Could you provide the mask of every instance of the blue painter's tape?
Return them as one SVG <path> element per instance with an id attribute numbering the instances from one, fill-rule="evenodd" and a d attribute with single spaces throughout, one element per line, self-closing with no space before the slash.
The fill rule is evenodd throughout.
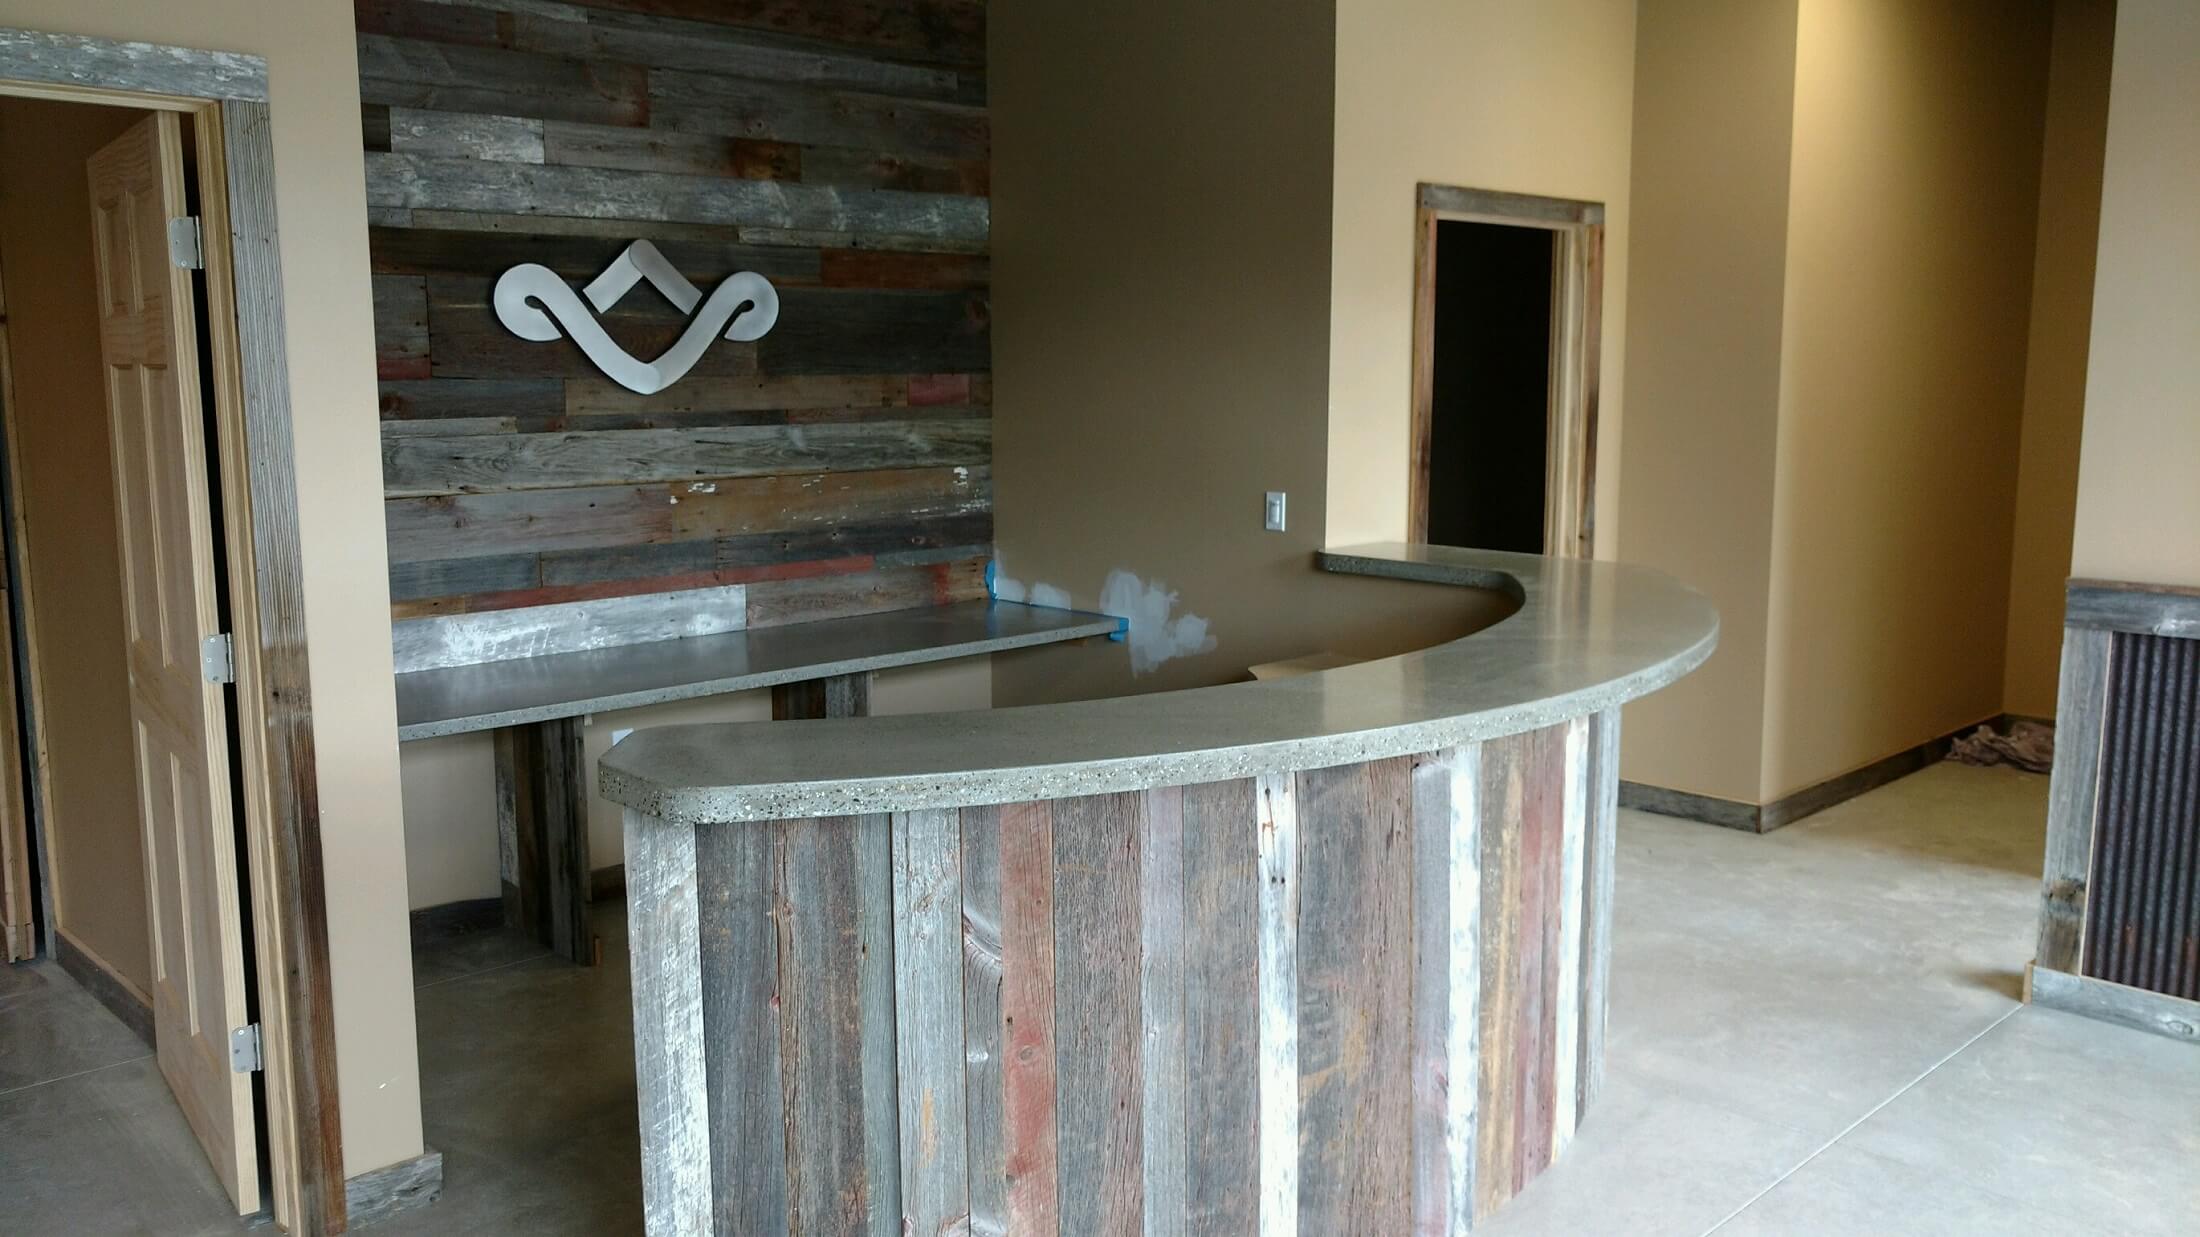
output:
<path id="1" fill-rule="evenodd" d="M 984 570 L 984 582 L 989 600 L 998 600 L 996 586 L 997 560 L 988 558 Z"/>
<path id="2" fill-rule="evenodd" d="M 1117 616 L 1111 616 L 1116 617 L 1118 626 L 1116 630 L 1108 636 L 1109 641 L 1120 643 L 1126 641 L 1130 622 L 1128 618 Z"/>

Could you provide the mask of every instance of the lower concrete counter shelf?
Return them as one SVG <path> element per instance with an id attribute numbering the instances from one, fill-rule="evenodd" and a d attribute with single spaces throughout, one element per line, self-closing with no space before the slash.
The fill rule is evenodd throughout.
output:
<path id="1" fill-rule="evenodd" d="M 1522 1189 L 1562 1151 L 1595 1099 L 1603 1067 L 1620 705 L 1683 676 L 1711 653 L 1718 619 L 1708 600 L 1658 573 L 1614 564 L 1393 544 L 1324 553 L 1324 569 L 1506 591 L 1520 609 L 1488 630 L 1426 650 L 1285 679 L 992 712 L 661 728 L 630 735 L 600 762 L 601 790 L 624 807 L 645 1208 L 649 1233 L 1460 1233 Z"/>

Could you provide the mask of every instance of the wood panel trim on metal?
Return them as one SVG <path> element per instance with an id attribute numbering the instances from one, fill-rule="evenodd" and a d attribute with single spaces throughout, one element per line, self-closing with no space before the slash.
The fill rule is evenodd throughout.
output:
<path id="1" fill-rule="evenodd" d="M 2058 691 L 2057 736 L 2050 782 L 2037 966 L 2076 974 L 2082 966 L 2088 886 L 2091 867 L 2112 636 L 2108 630 L 2065 627 Z"/>
<path id="2" fill-rule="evenodd" d="M 2111 1023 L 2200 1047 L 2200 1003 L 2087 976 L 2068 973 L 2036 962 L 2027 966 L 2025 993 L 2026 1002 Z"/>
<path id="3" fill-rule="evenodd" d="M 2200 640 L 2200 588 L 2076 578 L 2067 582 L 2065 626 Z"/>

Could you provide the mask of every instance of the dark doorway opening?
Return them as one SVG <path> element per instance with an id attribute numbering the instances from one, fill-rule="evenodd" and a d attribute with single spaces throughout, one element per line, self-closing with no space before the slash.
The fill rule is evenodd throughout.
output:
<path id="1" fill-rule="evenodd" d="M 1557 233 L 1546 228 L 1441 219 L 1437 225 L 1431 354 L 1427 541 L 1435 544 L 1536 553 L 1544 553 L 1551 406 L 1554 243 Z"/>

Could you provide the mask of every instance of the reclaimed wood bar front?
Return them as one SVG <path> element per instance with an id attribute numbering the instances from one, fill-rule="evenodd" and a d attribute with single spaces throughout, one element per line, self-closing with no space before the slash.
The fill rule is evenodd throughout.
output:
<path id="1" fill-rule="evenodd" d="M 1205 1234 L 1464 1233 L 1553 1162 L 1595 1099 L 1603 1062 L 1620 704 L 1684 675 L 1711 652 L 1718 619 L 1704 598 L 1655 573 L 1610 564 L 1385 545 L 1324 555 L 1328 570 L 1502 589 L 1522 601 L 1518 613 L 1486 631 L 1433 649 L 1293 679 L 977 714 L 668 728 L 631 735 L 601 762 L 603 791 L 624 806 L 647 1231 L 656 1234 Z"/>

